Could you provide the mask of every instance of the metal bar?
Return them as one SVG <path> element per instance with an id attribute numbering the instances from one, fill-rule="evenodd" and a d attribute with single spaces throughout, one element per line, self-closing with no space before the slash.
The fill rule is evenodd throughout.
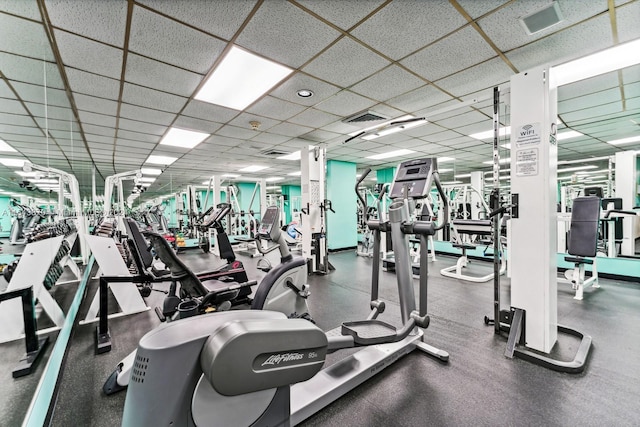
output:
<path id="1" fill-rule="evenodd" d="M 499 115 L 500 87 L 494 87 L 493 108 L 493 128 L 494 132 L 493 143 L 493 176 L 494 194 L 492 210 L 494 211 L 500 207 L 500 182 L 499 178 L 500 170 L 499 137 L 499 130 L 500 126 Z M 500 307 L 501 305 L 500 296 L 500 223 L 501 215 L 495 215 L 493 218 L 493 224 L 494 278 L 494 330 L 495 334 L 500 334 Z"/>

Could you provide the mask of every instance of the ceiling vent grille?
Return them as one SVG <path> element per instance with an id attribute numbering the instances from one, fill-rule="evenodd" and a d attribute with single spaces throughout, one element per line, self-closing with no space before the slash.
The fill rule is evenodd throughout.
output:
<path id="1" fill-rule="evenodd" d="M 388 118 L 382 115 L 369 110 L 365 110 L 360 112 L 346 118 L 341 121 L 344 123 L 357 123 L 362 122 L 373 121 L 388 120 Z"/>
<path id="2" fill-rule="evenodd" d="M 281 156 L 290 154 L 292 153 L 288 152 L 272 149 L 268 149 L 260 152 L 261 155 L 270 156 Z"/>
<path id="3" fill-rule="evenodd" d="M 539 10 L 520 18 L 519 20 L 527 33 L 531 35 L 551 27 L 563 21 L 563 17 L 557 2 L 553 2 Z"/>

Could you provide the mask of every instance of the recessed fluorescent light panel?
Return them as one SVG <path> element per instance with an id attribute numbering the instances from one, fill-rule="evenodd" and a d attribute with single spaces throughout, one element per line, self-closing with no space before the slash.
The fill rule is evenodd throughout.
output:
<path id="1" fill-rule="evenodd" d="M 165 165 L 169 165 L 176 161 L 178 159 L 174 157 L 173 157 L 157 155 L 150 155 L 145 162 L 145 163 L 154 164 Z"/>
<path id="2" fill-rule="evenodd" d="M 564 140 L 578 137 L 583 135 L 582 133 L 572 130 L 564 132 L 559 132 L 557 135 L 557 140 Z"/>
<path id="3" fill-rule="evenodd" d="M 634 136 L 636 137 L 632 137 L 608 141 L 609 144 L 615 145 L 619 145 L 637 142 L 640 142 L 640 136 Z"/>
<path id="4" fill-rule="evenodd" d="M 411 122 L 403 124 L 393 125 L 387 129 L 383 129 L 375 133 L 368 135 L 362 136 L 362 139 L 367 140 L 371 140 L 410 129 L 416 127 L 426 124 L 428 120 L 424 119 L 422 120 L 418 120 Z M 401 121 L 397 119 L 393 121 Z"/>
<path id="5" fill-rule="evenodd" d="M 597 53 L 550 68 L 552 73 L 558 86 L 564 85 L 606 73 L 635 65 L 640 63 L 640 38 L 631 42 L 621 44 Z"/>
<path id="6" fill-rule="evenodd" d="M 237 178 L 241 176 L 242 175 L 237 174 L 233 174 L 229 173 L 228 174 L 224 174 L 221 176 L 233 178 Z"/>
<path id="7" fill-rule="evenodd" d="M 150 175 L 155 176 L 159 175 L 163 172 L 162 171 L 161 169 L 151 168 L 141 168 L 141 170 L 142 174 L 146 175 Z"/>
<path id="8" fill-rule="evenodd" d="M 251 165 L 251 166 L 246 167 L 238 170 L 241 172 L 257 172 L 269 168 L 266 166 Z"/>
<path id="9" fill-rule="evenodd" d="M 412 119 L 415 116 L 411 115 L 407 115 L 392 119 L 385 122 L 381 123 L 365 128 L 358 130 L 348 134 L 350 136 L 354 136 L 361 133 L 362 132 L 366 132 L 379 128 L 386 126 L 394 122 Z"/>
<path id="10" fill-rule="evenodd" d="M 24 164 L 26 160 L 22 159 L 6 158 L 0 158 L 0 163 L 8 167 L 23 167 Z"/>
<path id="11" fill-rule="evenodd" d="M 194 131 L 172 127 L 161 140 L 159 144 L 164 145 L 173 146 L 191 149 L 206 139 L 211 134 Z"/>
<path id="12" fill-rule="evenodd" d="M 416 151 L 405 149 L 400 149 L 402 150 L 398 150 L 385 153 L 382 153 L 366 157 L 369 159 L 378 160 L 395 157 L 411 154 L 415 152 Z"/>
<path id="13" fill-rule="evenodd" d="M 470 137 L 475 139 L 482 140 L 486 139 L 493 138 L 494 134 L 494 130 L 492 129 L 490 130 L 476 133 L 468 135 Z M 511 134 L 511 128 L 512 127 L 508 126 L 506 127 L 502 127 L 499 132 L 499 136 L 504 137 Z"/>
<path id="14" fill-rule="evenodd" d="M 301 176 L 301 171 L 297 171 L 295 172 L 289 173 L 286 175 L 291 176 Z"/>
<path id="15" fill-rule="evenodd" d="M 138 182 L 148 182 L 150 183 L 155 181 L 157 179 L 153 177 L 142 177 L 137 179 Z"/>
<path id="16" fill-rule="evenodd" d="M 277 157 L 277 159 L 284 160 L 300 160 L 301 158 L 301 151 L 298 151 L 285 155 Z"/>
<path id="17" fill-rule="evenodd" d="M 595 169 L 598 167 L 595 165 L 587 165 L 583 166 L 580 166 L 568 168 L 558 169 L 558 173 L 568 172 L 575 171 L 586 170 L 591 169 Z"/>
<path id="18" fill-rule="evenodd" d="M 206 102 L 238 110 L 243 110 L 263 95 L 270 89 L 290 74 L 293 70 L 248 52 L 237 47 L 233 46 L 202 87 L 195 96 L 195 99 Z"/>
<path id="19" fill-rule="evenodd" d="M 11 152 L 17 152 L 17 150 L 16 150 L 3 140 L 0 137 L 0 151 Z"/>
<path id="20" fill-rule="evenodd" d="M 272 182 L 279 181 L 283 179 L 282 177 L 270 177 L 265 179 L 266 182 Z"/>
<path id="21" fill-rule="evenodd" d="M 438 159 L 437 157 L 437 162 L 440 163 L 454 161 L 455 159 L 456 158 L 448 157 L 439 157 Z"/>

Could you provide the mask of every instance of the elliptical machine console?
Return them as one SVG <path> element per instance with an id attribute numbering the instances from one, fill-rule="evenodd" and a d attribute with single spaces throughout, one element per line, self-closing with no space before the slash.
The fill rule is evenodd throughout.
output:
<path id="1" fill-rule="evenodd" d="M 444 202 L 444 219 L 448 218 L 448 205 L 438 177 L 436 159 L 422 159 L 402 163 L 399 167 L 391 189 L 394 200 L 389 209 L 389 223 L 371 220 L 368 224 L 374 234 L 374 246 L 379 250 L 381 229 L 390 230 L 396 253 L 396 274 L 402 326 L 398 328 L 376 319 L 384 311 L 385 303 L 378 299 L 379 257 L 373 257 L 370 313 L 366 320 L 345 323 L 340 327 L 326 333 L 306 320 L 288 318 L 284 314 L 271 311 L 232 311 L 166 324 L 144 336 L 139 343 L 136 360 L 140 367 L 133 377 L 126 398 L 122 426 L 155 425 L 285 426 L 296 425 L 414 350 L 419 350 L 444 362 L 448 361 L 448 354 L 423 342 L 424 331 L 429 324 L 427 308 L 427 237 L 446 224 L 435 225 L 432 221 L 410 221 L 409 200 L 425 198 L 434 182 Z M 416 304 L 408 242 L 408 235 L 419 235 L 421 243 L 419 309 Z M 341 361 L 323 368 L 326 353 L 353 347 L 362 348 Z M 272 235 L 274 231 L 263 218 L 261 233 Z M 290 263 L 284 263 L 268 274 L 274 272 Z M 264 219 L 271 218 L 269 210 Z"/>

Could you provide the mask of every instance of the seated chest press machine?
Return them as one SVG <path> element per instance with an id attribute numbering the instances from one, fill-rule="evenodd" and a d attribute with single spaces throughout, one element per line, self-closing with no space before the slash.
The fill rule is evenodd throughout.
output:
<path id="1" fill-rule="evenodd" d="M 346 323 L 326 333 L 311 323 L 300 319 L 288 319 L 283 314 L 270 311 L 233 311 L 190 318 L 164 325 L 144 336 L 139 343 L 135 365 L 124 408 L 123 426 L 158 425 L 211 425 L 232 426 L 253 425 L 286 426 L 298 424 L 413 350 L 418 349 L 446 362 L 449 354 L 423 342 L 424 329 L 430 324 L 427 310 L 427 239 L 437 228 L 432 221 L 409 221 L 408 198 L 420 199 L 426 196 L 433 181 L 444 198 L 444 193 L 438 179 L 435 159 L 422 159 L 403 162 L 399 167 L 390 193 L 394 201 L 389 209 L 389 228 L 393 238 L 396 257 L 396 273 L 400 304 L 402 325 L 399 329 L 376 319 L 384 310 L 384 302 L 378 300 L 379 257 L 373 257 L 373 267 L 371 312 L 366 320 Z M 419 234 L 421 242 L 420 308 L 416 307 L 408 245 L 408 235 Z M 323 369 L 326 353 L 353 347 L 363 347 L 359 351 L 336 363 Z M 379 248 L 381 223 L 373 220 L 367 224 L 374 232 L 374 245 Z"/>

